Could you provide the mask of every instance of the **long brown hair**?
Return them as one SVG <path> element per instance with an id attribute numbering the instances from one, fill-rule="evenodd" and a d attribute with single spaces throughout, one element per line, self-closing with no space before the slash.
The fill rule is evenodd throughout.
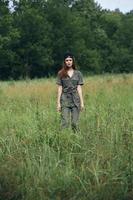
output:
<path id="1" fill-rule="evenodd" d="M 66 63 L 65 65 L 65 60 L 64 60 L 62 68 L 58 73 L 58 74 L 60 78 L 64 78 L 68 76 L 67 74 L 69 67 L 67 67 Z M 73 62 L 72 67 L 75 71 L 76 68 L 75 59 L 73 58 L 72 57 Z"/>

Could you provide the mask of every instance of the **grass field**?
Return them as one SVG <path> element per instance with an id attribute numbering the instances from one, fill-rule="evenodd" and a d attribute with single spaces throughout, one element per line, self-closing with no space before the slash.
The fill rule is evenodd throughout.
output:
<path id="1" fill-rule="evenodd" d="M 125 75 L 116 75 L 96 76 L 85 78 L 85 84 L 83 87 L 83 93 L 85 104 L 85 109 L 80 116 L 80 132 L 75 134 L 70 130 L 60 131 L 60 114 L 56 112 L 56 86 L 54 78 L 49 79 L 18 81 L 0 82 L 0 200 L 133 200 L 133 74 Z"/>

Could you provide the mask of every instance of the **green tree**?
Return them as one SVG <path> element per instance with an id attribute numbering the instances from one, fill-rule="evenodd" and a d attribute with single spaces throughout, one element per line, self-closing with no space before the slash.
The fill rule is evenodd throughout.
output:
<path id="1" fill-rule="evenodd" d="M 131 12 L 129 13 L 124 15 L 122 19 L 122 22 L 114 37 L 114 41 L 117 45 L 118 48 L 119 46 L 119 60 L 117 55 L 116 57 L 116 60 L 122 63 L 119 63 L 120 68 L 119 71 L 122 72 L 133 72 L 133 58 L 132 54 L 133 50 L 133 17 L 133 13 Z"/>
<path id="2" fill-rule="evenodd" d="M 47 76 L 54 74 L 58 71 L 62 62 L 64 53 L 67 51 L 73 51 L 80 68 L 85 72 L 92 73 L 115 72 L 117 73 L 122 72 L 133 72 L 133 58 L 132 54 L 133 48 L 133 13 L 132 11 L 126 14 L 121 13 L 118 9 L 112 11 L 102 10 L 100 6 L 93 0 L 16 0 L 12 0 L 14 9 L 10 10 L 9 7 L 9 1 L 5 0 L 6 1 L 0 1 L 0 79 L 4 79 L 13 78 L 17 79 L 21 77 L 32 77 L 30 78 Z"/>
<path id="3" fill-rule="evenodd" d="M 14 63 L 16 56 L 16 54 L 14 50 L 13 51 L 13 46 L 18 42 L 19 36 L 19 32 L 13 26 L 13 18 L 11 13 L 8 7 L 8 5 L 9 1 L 0 1 L 0 79 L 7 79 L 11 77 L 12 77 L 13 73 L 13 67 L 15 63 Z"/>
<path id="4" fill-rule="evenodd" d="M 52 32 L 51 26 L 48 22 L 45 14 L 42 9 L 45 9 L 45 7 L 41 7 L 41 5 L 30 1 L 27 3 L 28 2 L 24 0 L 19 2 L 15 3 L 14 23 L 21 33 L 21 36 L 19 44 L 16 49 L 17 54 L 19 58 L 19 60 L 21 67 L 21 76 L 23 77 L 27 76 L 33 78 L 33 77 L 37 77 L 48 76 L 48 75 L 50 71 L 50 67 L 53 63 L 51 46 L 52 44 L 50 36 Z"/>

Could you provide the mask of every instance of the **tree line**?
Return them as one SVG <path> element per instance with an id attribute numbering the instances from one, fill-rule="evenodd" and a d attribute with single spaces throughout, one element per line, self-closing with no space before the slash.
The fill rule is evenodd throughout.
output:
<path id="1" fill-rule="evenodd" d="M 118 9 L 112 11 L 103 9 L 93 0 L 15 0 L 9 1 L 7 0 L 0 0 L 0 80 L 14 79 L 42 77 L 55 75 L 62 65 L 63 57 L 64 53 L 68 51 L 72 52 L 75 56 L 78 66 L 83 73 L 93 74 L 108 73 L 126 73 L 133 72 L 133 11 L 124 14 Z M 12 2 L 13 7 L 9 9 L 9 3 Z"/>

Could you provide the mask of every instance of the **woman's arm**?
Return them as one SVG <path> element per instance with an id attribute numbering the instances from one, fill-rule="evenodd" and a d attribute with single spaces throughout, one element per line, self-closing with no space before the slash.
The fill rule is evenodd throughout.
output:
<path id="1" fill-rule="evenodd" d="M 59 85 L 57 91 L 57 111 L 60 112 L 61 111 L 61 107 L 60 100 L 62 92 L 62 87 L 63 86 Z"/>
<path id="2" fill-rule="evenodd" d="M 82 92 L 82 88 L 81 85 L 78 85 L 77 88 L 78 93 L 80 98 L 81 110 L 85 109 L 84 108 L 84 104 Z"/>

